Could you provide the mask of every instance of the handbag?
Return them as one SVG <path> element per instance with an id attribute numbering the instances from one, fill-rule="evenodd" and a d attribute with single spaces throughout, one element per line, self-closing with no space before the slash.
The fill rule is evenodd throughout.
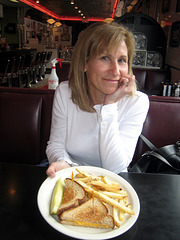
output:
<path id="1" fill-rule="evenodd" d="M 140 137 L 146 144 L 150 149 L 152 151 L 148 151 L 143 154 L 137 162 L 132 167 L 128 169 L 129 172 L 148 173 L 157 173 L 176 174 L 180 174 L 180 141 L 177 141 L 175 144 L 164 146 L 160 148 L 156 148 L 146 137 L 141 134 Z"/>

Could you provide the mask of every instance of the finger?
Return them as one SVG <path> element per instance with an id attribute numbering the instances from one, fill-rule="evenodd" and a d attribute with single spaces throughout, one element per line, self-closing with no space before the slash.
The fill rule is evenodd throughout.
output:
<path id="1" fill-rule="evenodd" d="M 52 163 L 51 163 L 46 172 L 47 175 L 51 177 L 55 177 L 56 175 L 56 163 L 54 162 Z"/>
<path id="2" fill-rule="evenodd" d="M 124 84 L 127 88 L 129 85 L 129 79 L 126 79 Z"/>
<path id="3" fill-rule="evenodd" d="M 46 172 L 47 176 L 54 178 L 56 176 L 56 172 L 51 168 L 53 167 L 49 167 Z"/>
<path id="4" fill-rule="evenodd" d="M 122 78 L 124 86 L 127 87 L 129 87 L 129 85 L 132 85 L 135 80 L 135 76 L 133 75 L 128 75 L 126 76 L 125 76 Z"/>
<path id="5" fill-rule="evenodd" d="M 126 88 L 129 84 L 129 78 L 127 76 L 123 76 L 120 81 L 120 86 L 126 86 Z"/>

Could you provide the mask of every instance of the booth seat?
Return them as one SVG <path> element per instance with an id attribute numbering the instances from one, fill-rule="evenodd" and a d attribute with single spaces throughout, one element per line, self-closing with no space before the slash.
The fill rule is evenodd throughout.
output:
<path id="1" fill-rule="evenodd" d="M 141 68 L 133 67 L 133 74 L 135 75 L 137 84 L 138 90 L 142 91 L 149 95 L 161 95 L 161 83 L 167 81 L 169 78 L 170 80 L 170 72 L 164 69 L 159 69 Z M 56 69 L 57 75 L 59 78 L 59 82 L 65 81 L 68 80 L 69 69 L 70 67 L 70 62 L 62 62 L 62 66 L 61 68 L 58 62 L 56 65 Z"/>
<path id="2" fill-rule="evenodd" d="M 20 88 L 0 87 L 0 161 L 5 162 L 25 164 L 35 165 L 40 163 L 46 156 L 45 151 L 50 132 L 51 122 L 51 116 L 54 92 L 54 90 Z M 150 108 L 142 132 L 148 138 L 158 147 L 168 144 L 172 144 L 179 140 L 180 134 L 180 129 L 179 125 L 180 121 L 180 98 L 155 96 L 149 96 L 150 102 Z M 136 162 L 143 152 L 147 150 L 144 144 L 139 139 L 136 149 L 132 164 Z"/>

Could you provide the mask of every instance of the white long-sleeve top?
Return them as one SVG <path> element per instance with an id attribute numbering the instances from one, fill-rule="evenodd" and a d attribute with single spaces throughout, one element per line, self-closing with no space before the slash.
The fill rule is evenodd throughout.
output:
<path id="1" fill-rule="evenodd" d="M 137 91 L 134 97 L 130 96 L 126 96 L 116 103 L 105 105 L 95 105 L 94 108 L 97 111 L 93 113 L 82 111 L 77 105 L 72 102 L 71 95 L 71 90 L 68 85 L 68 82 L 62 82 L 57 88 L 55 93 L 53 105 L 51 131 L 46 151 L 49 163 L 56 161 L 64 160 L 73 165 L 77 164 L 82 165 L 91 165 L 104 168 L 112 171 L 116 173 L 126 170 L 133 157 L 138 138 L 142 130 L 143 124 L 145 120 L 149 106 L 149 100 L 147 95 L 141 92 Z"/>

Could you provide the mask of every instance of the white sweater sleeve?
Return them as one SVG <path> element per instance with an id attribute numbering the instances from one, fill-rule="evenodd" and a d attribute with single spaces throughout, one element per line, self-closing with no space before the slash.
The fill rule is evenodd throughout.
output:
<path id="1" fill-rule="evenodd" d="M 61 84 L 56 90 L 54 97 L 52 112 L 52 118 L 51 127 L 50 138 L 47 145 L 46 152 L 48 159 L 49 163 L 50 163 L 63 160 L 68 162 L 69 164 L 74 165 L 78 165 L 73 163 L 71 159 L 71 158 L 65 149 L 66 128 L 67 127 L 66 114 L 67 108 L 66 104 L 66 100 L 64 100 L 68 97 L 64 96 L 64 95 L 66 91 L 63 92 L 61 88 Z"/>
<path id="2" fill-rule="evenodd" d="M 137 142 L 139 136 L 142 130 L 143 124 L 145 120 L 149 106 L 149 100 L 146 94 L 139 94 L 141 95 L 132 101 L 129 100 L 128 104 L 125 103 L 126 99 L 122 100 L 121 103 L 116 103 L 103 106 L 101 110 L 100 133 L 100 147 L 101 161 L 102 167 L 110 170 L 116 173 L 126 170 L 132 160 Z"/>

